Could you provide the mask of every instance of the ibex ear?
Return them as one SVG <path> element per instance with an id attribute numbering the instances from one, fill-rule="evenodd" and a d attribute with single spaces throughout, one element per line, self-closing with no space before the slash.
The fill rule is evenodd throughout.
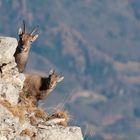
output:
<path id="1" fill-rule="evenodd" d="M 57 82 L 61 82 L 64 78 L 64 76 L 61 77 L 60 76 Z"/>
<path id="2" fill-rule="evenodd" d="M 55 73 L 55 70 L 52 69 L 49 71 L 49 75 L 53 75 L 51 74 Z"/>
<path id="3" fill-rule="evenodd" d="M 33 42 L 38 38 L 38 34 L 37 34 L 33 36 L 31 41 Z"/>
<path id="4" fill-rule="evenodd" d="M 22 33 L 22 28 L 19 28 L 18 33 L 18 35 L 21 35 Z"/>

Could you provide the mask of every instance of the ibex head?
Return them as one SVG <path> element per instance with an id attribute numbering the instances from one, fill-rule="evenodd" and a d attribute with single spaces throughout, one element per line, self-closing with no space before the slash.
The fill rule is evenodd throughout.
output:
<path id="1" fill-rule="evenodd" d="M 35 41 L 38 37 L 38 34 L 34 34 L 37 30 L 37 28 L 34 28 L 31 33 L 27 33 L 26 30 L 26 26 L 24 20 L 23 23 L 23 29 L 21 28 L 20 27 L 18 32 L 19 38 L 19 43 L 24 51 L 25 48 L 25 50 L 28 49 L 27 46 L 30 47 L 31 43 Z"/>
<path id="2" fill-rule="evenodd" d="M 50 89 L 55 87 L 57 84 L 57 83 L 61 82 L 64 78 L 64 76 L 61 76 L 56 73 L 55 70 L 51 70 L 49 73 L 48 81 L 49 87 Z"/>

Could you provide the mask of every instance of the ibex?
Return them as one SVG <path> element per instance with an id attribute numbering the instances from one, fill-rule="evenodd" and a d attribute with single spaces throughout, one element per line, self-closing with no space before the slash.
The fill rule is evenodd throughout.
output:
<path id="1" fill-rule="evenodd" d="M 20 94 L 20 99 L 21 103 L 23 98 L 23 100 L 25 99 L 29 99 L 33 104 L 37 106 L 38 101 L 47 97 L 55 87 L 56 87 L 57 83 L 61 82 L 64 78 L 64 77 L 59 75 L 53 70 L 51 70 L 48 77 L 42 77 L 38 75 L 29 75 L 27 74 L 25 75 L 26 79 L 25 78 L 23 89 L 21 93 Z"/>
<path id="2" fill-rule="evenodd" d="M 19 72 L 23 72 L 25 68 L 27 61 L 29 53 L 31 47 L 31 43 L 35 41 L 38 37 L 38 34 L 34 34 L 36 35 L 33 34 L 37 31 L 37 27 L 36 29 L 35 27 L 31 33 L 26 33 L 26 28 L 24 20 L 23 23 L 23 31 L 22 28 L 19 28 L 18 35 L 19 35 L 19 39 L 17 48 L 15 54 L 14 53 L 15 61 L 16 61 Z"/>

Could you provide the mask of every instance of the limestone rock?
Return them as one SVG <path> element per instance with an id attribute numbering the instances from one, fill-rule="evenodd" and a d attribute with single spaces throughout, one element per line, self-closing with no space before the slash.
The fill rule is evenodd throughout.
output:
<path id="1" fill-rule="evenodd" d="M 10 102 L 10 103 L 15 105 L 16 104 L 18 103 L 19 92 L 13 85 L 9 84 L 0 84 L 0 96 L 4 98 Z"/>
<path id="2" fill-rule="evenodd" d="M 25 79 L 24 75 L 19 73 L 17 68 L 16 67 L 15 59 L 13 55 L 14 55 L 17 45 L 17 40 L 15 38 L 7 37 L 0 37 L 0 97 L 5 99 L 9 101 L 12 104 L 17 104 L 19 96 L 19 93 L 23 86 L 24 79 Z"/>
<path id="3" fill-rule="evenodd" d="M 43 138 L 41 139 L 45 140 L 47 139 L 48 140 L 83 140 L 82 133 L 81 134 L 81 129 L 78 127 L 69 127 L 63 128 L 65 127 L 54 126 L 56 127 L 48 127 L 46 130 L 46 131 L 40 129 L 38 132 L 37 139 Z"/>
<path id="4" fill-rule="evenodd" d="M 14 54 L 17 46 L 17 40 L 15 38 L 7 37 L 0 37 L 0 66 L 2 66 L 2 64 L 6 64 L 10 62 L 13 57 Z"/>

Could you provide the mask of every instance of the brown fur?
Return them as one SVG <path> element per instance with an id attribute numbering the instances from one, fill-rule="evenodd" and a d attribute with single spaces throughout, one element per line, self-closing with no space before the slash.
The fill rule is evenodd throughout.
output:
<path id="1" fill-rule="evenodd" d="M 35 41 L 38 37 L 38 34 L 34 35 L 34 34 L 36 30 L 36 28 L 30 33 L 26 33 L 26 29 L 25 24 L 23 21 L 24 30 L 23 28 L 23 32 L 21 28 L 19 28 L 19 34 L 18 32 L 19 38 L 18 45 L 16 51 L 14 55 L 16 63 L 17 63 L 17 65 L 19 72 L 23 72 L 25 68 L 27 61 L 29 53 L 31 47 L 31 43 Z"/>
<path id="2" fill-rule="evenodd" d="M 50 71 L 50 73 L 48 77 L 42 77 L 38 75 L 25 75 L 26 79 L 25 79 L 22 93 L 20 95 L 20 99 L 22 102 L 22 98 L 27 98 L 31 100 L 34 105 L 37 105 L 37 102 L 42 99 L 46 98 L 51 92 L 54 89 L 58 82 L 62 81 L 64 77 L 62 77 L 59 75 L 54 72 L 56 71 Z"/>

